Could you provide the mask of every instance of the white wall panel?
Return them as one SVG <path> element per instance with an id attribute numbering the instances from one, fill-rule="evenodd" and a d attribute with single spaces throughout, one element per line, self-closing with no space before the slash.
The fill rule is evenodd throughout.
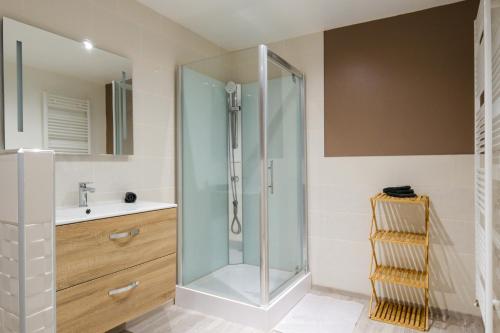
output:
<path id="1" fill-rule="evenodd" d="M 18 194 L 0 203 L 0 331 L 7 333 L 55 332 L 55 313 L 54 248 L 54 156 L 52 152 L 43 151 L 21 150 L 0 155 L 0 164 L 3 168 L 0 174 L 0 185 L 3 193 Z M 17 211 L 13 212 L 11 206 L 16 207 Z"/>

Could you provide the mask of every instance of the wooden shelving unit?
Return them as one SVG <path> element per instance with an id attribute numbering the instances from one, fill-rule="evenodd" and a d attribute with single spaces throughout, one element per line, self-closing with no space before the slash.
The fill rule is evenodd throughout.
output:
<path id="1" fill-rule="evenodd" d="M 428 196 L 418 196 L 414 198 L 397 198 L 389 196 L 384 193 L 380 193 L 370 199 L 372 210 L 372 220 L 369 237 L 372 250 L 372 254 L 369 277 L 372 289 L 369 315 L 370 319 L 414 329 L 427 331 L 429 327 L 429 207 L 430 201 Z M 397 230 L 384 230 L 379 228 L 376 213 L 377 205 L 382 202 L 389 203 L 423 205 L 425 212 L 425 228 L 423 233 L 406 232 Z M 384 265 L 377 258 L 376 242 L 422 247 L 424 256 L 424 270 L 402 268 Z M 424 304 L 405 304 L 401 302 L 380 297 L 377 293 L 376 283 L 386 283 L 414 288 L 424 291 Z"/>

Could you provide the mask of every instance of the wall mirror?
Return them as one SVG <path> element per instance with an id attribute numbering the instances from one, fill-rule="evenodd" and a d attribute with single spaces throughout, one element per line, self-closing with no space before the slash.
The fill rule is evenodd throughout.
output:
<path id="1" fill-rule="evenodd" d="M 31 148 L 52 149 L 58 153 L 75 154 L 100 154 L 133 155 L 133 147 L 132 62 L 128 59 L 93 47 L 90 41 L 76 41 L 3 17 L 3 88 L 4 98 L 3 113 L 4 149 Z"/>

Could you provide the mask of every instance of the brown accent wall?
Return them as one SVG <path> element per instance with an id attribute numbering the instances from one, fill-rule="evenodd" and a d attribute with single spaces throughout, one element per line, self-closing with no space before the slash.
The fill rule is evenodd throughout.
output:
<path id="1" fill-rule="evenodd" d="M 325 156 L 419 155 L 452 154 L 473 154 L 474 100 L 473 96 L 474 78 L 473 22 L 477 8 L 477 2 L 471 0 L 394 17 L 331 30 L 324 32 L 325 100 Z"/>

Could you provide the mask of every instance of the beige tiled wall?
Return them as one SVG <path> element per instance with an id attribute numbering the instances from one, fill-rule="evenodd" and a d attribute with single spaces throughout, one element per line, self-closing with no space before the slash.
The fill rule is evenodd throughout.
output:
<path id="1" fill-rule="evenodd" d="M 174 202 L 174 151 L 175 69 L 177 65 L 221 53 L 221 49 L 173 22 L 168 20 L 133 0 L 4 0 L 0 6 L 0 15 L 9 17 L 76 40 L 90 39 L 97 47 L 130 58 L 133 62 L 134 96 L 134 129 L 135 153 L 133 157 L 82 157 L 56 156 L 56 206 L 69 206 L 78 204 L 78 181 L 93 181 L 97 191 L 89 196 L 90 201 L 112 200 L 120 199 L 126 191 L 136 191 L 140 199 Z"/>
<path id="2" fill-rule="evenodd" d="M 24 151 L 23 173 L 24 183 L 23 194 L 25 237 L 26 251 L 25 255 L 26 269 L 25 275 L 26 291 L 26 332 L 54 332 L 55 287 L 53 263 L 55 262 L 54 243 L 55 230 L 54 219 L 54 156 L 52 152 L 42 151 L 43 152 Z"/>
<path id="3" fill-rule="evenodd" d="M 52 152 L 44 152 L 24 151 L 23 156 L 22 170 L 24 196 L 22 197 L 24 210 L 25 245 L 26 249 L 25 258 L 26 265 L 25 276 L 26 293 L 25 298 L 26 332 L 33 332 L 37 331 L 53 332 L 55 327 L 54 318 L 54 310 L 55 306 L 53 265 L 54 261 L 54 220 L 54 157 Z"/>
<path id="4" fill-rule="evenodd" d="M 18 245 L 18 171 L 17 154 L 0 154 L 0 170 L 2 170 L 2 175 L 0 178 L 0 185 L 2 189 L 0 192 L 0 332 L 19 332 L 19 269 L 17 264 L 19 256 Z"/>
<path id="5" fill-rule="evenodd" d="M 386 185 L 411 184 L 417 192 L 430 194 L 431 202 L 431 300 L 434 306 L 455 311 L 478 314 L 472 304 L 474 300 L 473 211 L 473 155 L 353 157 L 325 158 L 323 150 L 323 37 L 322 32 L 269 45 L 272 49 L 306 73 L 308 153 L 310 265 L 314 284 L 369 295 L 370 287 L 368 279 L 370 258 L 370 247 L 368 238 L 371 215 L 369 197 Z"/>
<path id="6" fill-rule="evenodd" d="M 26 332 L 55 332 L 54 318 L 55 296 L 55 287 L 53 270 L 54 254 L 54 162 L 53 152 L 26 150 L 12 153 L 0 154 L 0 164 L 2 172 L 0 179 L 0 185 L 4 192 L 10 194 L 8 200 L 0 201 L 0 332 L 11 333 L 22 331 L 21 322 L 26 324 Z M 22 263 L 25 263 L 25 270 L 22 270 Z M 24 234 L 24 243 L 20 237 Z M 26 251 L 22 252 L 23 246 Z"/>

